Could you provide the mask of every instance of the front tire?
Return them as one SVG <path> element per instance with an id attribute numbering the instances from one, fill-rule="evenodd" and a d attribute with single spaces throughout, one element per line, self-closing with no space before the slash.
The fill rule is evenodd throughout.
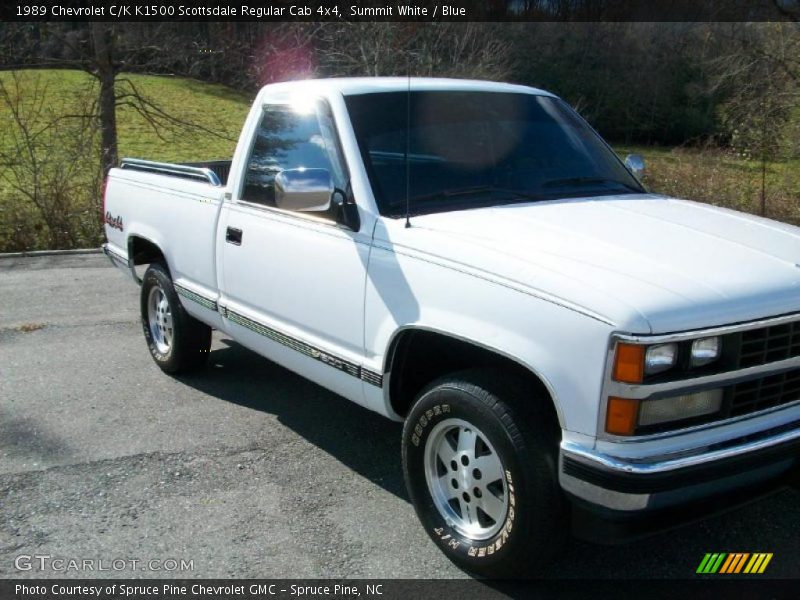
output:
<path id="1" fill-rule="evenodd" d="M 162 264 L 152 263 L 146 271 L 142 282 L 140 303 L 143 331 L 151 356 L 162 371 L 172 374 L 189 371 L 202 367 L 207 361 L 211 343 L 211 328 L 190 316 L 183 307 L 174 288 L 169 272 Z"/>
<path id="2" fill-rule="evenodd" d="M 564 501 L 557 480 L 557 450 L 560 431 L 549 407 L 549 399 L 540 397 L 532 386 L 498 371 L 469 370 L 442 378 L 423 390 L 405 421 L 402 444 L 404 476 L 415 510 L 427 533 L 450 560 L 466 571 L 485 577 L 512 577 L 529 576 L 555 556 L 569 535 Z"/>

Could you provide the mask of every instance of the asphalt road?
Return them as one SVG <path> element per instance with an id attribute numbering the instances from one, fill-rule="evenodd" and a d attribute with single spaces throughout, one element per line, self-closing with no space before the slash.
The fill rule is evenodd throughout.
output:
<path id="1" fill-rule="evenodd" d="M 69 576 L 312 577 L 448 578 L 465 576 L 439 553 L 417 522 L 404 489 L 399 458 L 400 426 L 354 405 L 248 351 L 216 331 L 209 369 L 191 377 L 172 378 L 161 373 L 149 357 L 138 322 L 138 288 L 98 255 L 0 259 L 0 577 L 62 576 L 61 571 L 15 570 L 14 559 L 22 554 L 85 559 L 192 560 L 193 572 L 140 571 L 65 573 Z M 800 495 L 787 491 L 754 505 L 637 543 L 609 547 L 574 542 L 548 573 L 556 578 L 691 578 L 705 552 L 774 552 L 768 576 L 800 578 Z"/>

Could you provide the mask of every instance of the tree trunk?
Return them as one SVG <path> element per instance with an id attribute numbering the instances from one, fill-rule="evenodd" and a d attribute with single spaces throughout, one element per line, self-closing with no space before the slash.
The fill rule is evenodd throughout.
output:
<path id="1" fill-rule="evenodd" d="M 761 173 L 761 216 L 766 216 L 766 177 L 767 163 L 766 156 L 762 156 Z"/>
<path id="2" fill-rule="evenodd" d="M 101 136 L 101 164 L 104 177 L 112 167 L 117 166 L 118 160 L 115 84 L 116 71 L 113 62 L 113 43 L 111 26 L 101 22 L 91 22 L 94 49 L 95 75 L 98 80 L 100 88 L 99 101 L 99 116 Z"/>
<path id="3" fill-rule="evenodd" d="M 767 115 L 764 114 L 762 122 L 762 145 L 761 168 L 761 216 L 766 217 L 766 182 L 767 160 Z"/>

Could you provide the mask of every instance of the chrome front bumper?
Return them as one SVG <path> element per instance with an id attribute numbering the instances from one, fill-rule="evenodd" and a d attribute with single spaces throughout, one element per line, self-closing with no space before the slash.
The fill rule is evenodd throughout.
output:
<path id="1" fill-rule="evenodd" d="M 559 477 L 562 488 L 572 497 L 592 506 L 612 511 L 641 512 L 672 507 L 780 477 L 800 464 L 800 421 L 794 421 L 757 434 L 715 445 L 694 453 L 635 460 L 617 457 L 586 448 L 573 442 L 562 442 L 560 451 Z"/>

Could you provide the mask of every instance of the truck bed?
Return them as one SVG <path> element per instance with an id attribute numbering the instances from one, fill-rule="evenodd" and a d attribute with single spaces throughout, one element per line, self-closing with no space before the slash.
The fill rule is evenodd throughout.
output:
<path id="1" fill-rule="evenodd" d="M 187 163 L 169 163 L 130 158 L 124 158 L 121 162 L 120 168 L 150 172 L 198 181 L 203 181 L 217 187 L 224 187 L 227 182 L 232 162 L 231 160 L 215 160 Z"/>

